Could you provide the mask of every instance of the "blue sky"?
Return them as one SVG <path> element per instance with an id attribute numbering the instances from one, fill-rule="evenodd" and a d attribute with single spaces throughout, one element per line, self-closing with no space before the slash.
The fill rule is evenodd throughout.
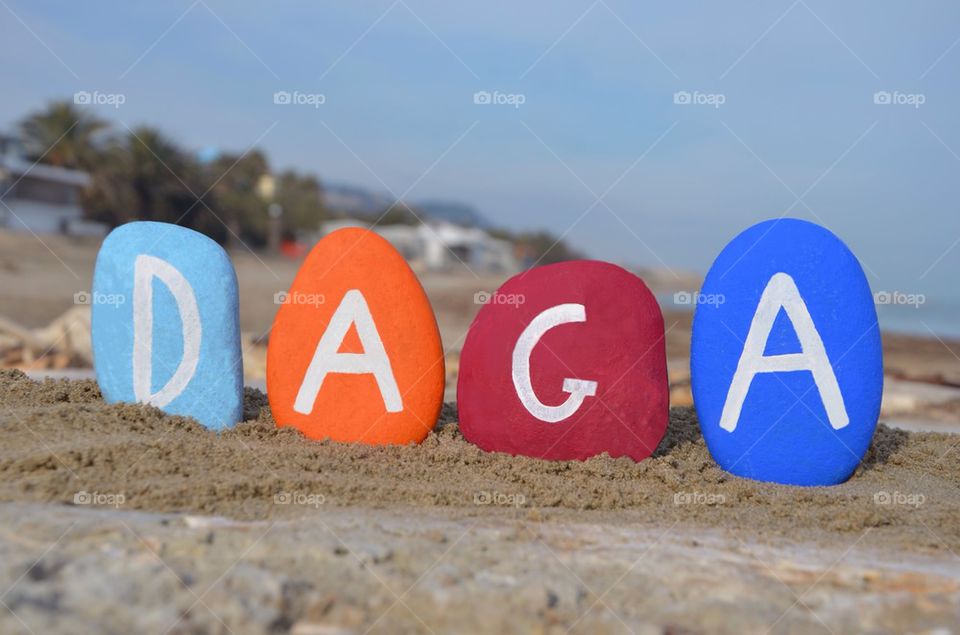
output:
<path id="1" fill-rule="evenodd" d="M 0 126 L 7 127 L 45 101 L 82 90 L 124 94 L 122 107 L 96 106 L 96 114 L 127 125 L 156 124 L 187 147 L 241 150 L 257 142 L 277 165 L 315 172 L 323 179 L 407 194 L 410 200 L 449 198 L 473 204 L 494 222 L 514 228 L 549 227 L 595 257 L 635 264 L 704 270 L 727 241 L 752 222 L 785 214 L 824 223 L 846 240 L 862 259 L 875 289 L 959 294 L 954 283 L 960 262 L 960 120 L 960 5 L 954 2 L 827 2 L 823 1 L 630 3 L 611 0 L 538 3 L 411 0 L 329 3 L 223 1 L 49 3 L 3 0 L 0 4 L 0 53 L 3 57 Z M 282 90 L 325 95 L 322 106 L 274 104 L 273 94 Z M 523 95 L 522 106 L 474 104 L 475 91 Z M 904 101 L 923 99 L 922 105 L 873 103 L 878 90 Z M 704 101 L 723 101 L 722 105 L 673 103 L 678 90 Z"/>

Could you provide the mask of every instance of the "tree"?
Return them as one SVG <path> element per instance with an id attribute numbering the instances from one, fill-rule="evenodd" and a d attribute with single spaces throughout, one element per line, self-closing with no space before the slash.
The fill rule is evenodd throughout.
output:
<path id="1" fill-rule="evenodd" d="M 254 150 L 242 155 L 225 154 L 203 167 L 204 190 L 211 189 L 211 208 L 230 229 L 226 236 L 229 241 L 238 239 L 251 246 L 262 246 L 266 243 L 267 231 L 267 208 L 269 201 L 264 200 L 257 191 L 258 184 L 263 177 L 269 174 L 269 165 L 266 157 L 260 150 Z"/>
<path id="2" fill-rule="evenodd" d="M 107 129 L 107 123 L 92 116 L 76 107 L 73 103 L 66 101 L 55 101 L 48 104 L 45 110 L 28 115 L 20 124 L 20 132 L 28 158 L 34 161 L 41 160 L 48 164 L 68 168 L 90 170 L 96 166 L 99 151 L 98 146 L 98 136 Z"/>
<path id="3" fill-rule="evenodd" d="M 159 221 L 179 224 L 199 231 L 218 241 L 224 241 L 227 231 L 207 207 L 213 205 L 213 197 L 207 192 L 201 170 L 196 160 L 177 145 L 173 140 L 155 128 L 141 126 L 125 134 L 112 138 L 100 149 L 97 164 L 91 171 L 93 184 L 85 196 L 85 210 L 91 218 L 114 225 L 133 220 Z"/>
<path id="4" fill-rule="evenodd" d="M 175 222 L 187 209 L 178 207 L 177 202 L 183 198 L 190 198 L 187 184 L 181 180 L 181 174 L 187 174 L 188 161 L 181 150 L 161 132 L 153 128 L 139 127 L 128 134 L 122 141 L 127 159 L 127 174 L 134 198 L 138 217 L 143 220 L 157 220 Z"/>
<path id="5" fill-rule="evenodd" d="M 283 208 L 285 229 L 294 231 L 316 232 L 323 221 L 329 218 L 329 214 L 324 204 L 324 197 L 322 185 L 318 179 L 311 175 L 300 175 L 291 169 L 280 174 L 277 180 L 277 189 L 276 200 Z"/>
<path id="6" fill-rule="evenodd" d="M 117 140 L 112 140 L 99 151 L 96 167 L 89 171 L 92 183 L 84 192 L 82 199 L 85 215 L 89 218 L 112 227 L 138 219 L 138 210 L 134 194 L 129 182 L 129 154 L 125 145 Z"/>
<path id="7" fill-rule="evenodd" d="M 87 171 L 91 178 L 91 185 L 82 192 L 81 202 L 88 217 L 113 226 L 136 218 L 128 190 L 125 169 L 128 160 L 110 135 L 108 124 L 67 101 L 52 101 L 43 110 L 27 115 L 18 126 L 28 159 L 56 166 Z"/>

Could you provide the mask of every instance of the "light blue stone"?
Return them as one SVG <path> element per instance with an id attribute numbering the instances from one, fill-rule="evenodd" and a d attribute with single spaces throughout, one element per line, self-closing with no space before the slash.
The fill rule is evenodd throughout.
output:
<path id="1" fill-rule="evenodd" d="M 94 364 L 101 391 L 108 402 L 150 402 L 169 413 L 193 417 L 210 429 L 228 428 L 241 419 L 243 408 L 243 373 L 240 343 L 237 278 L 228 256 L 218 244 L 200 233 L 170 223 L 134 222 L 119 227 L 108 235 L 98 253 L 91 296 Z"/>
<path id="2" fill-rule="evenodd" d="M 795 485 L 827 485 L 841 483 L 851 476 L 870 445 L 879 415 L 883 383 L 882 346 L 875 307 L 869 284 L 857 259 L 841 240 L 822 226 L 794 219 L 777 219 L 756 224 L 732 240 L 717 258 L 704 281 L 694 317 L 691 350 L 691 377 L 694 400 L 704 438 L 715 461 L 728 472 L 752 479 Z M 743 354 L 751 330 L 767 336 L 753 338 L 755 355 Z M 748 386 L 737 418 L 737 385 Z M 755 317 L 761 304 L 770 308 L 765 319 Z M 785 310 L 775 298 L 787 298 L 792 310 Z M 816 372 L 806 369 L 818 359 L 824 360 Z M 808 313 L 816 336 L 803 324 Z M 802 306 L 791 299 L 795 290 L 802 300 Z M 822 354 L 818 354 L 817 338 L 822 344 Z M 767 372 L 746 372 L 750 367 Z"/>

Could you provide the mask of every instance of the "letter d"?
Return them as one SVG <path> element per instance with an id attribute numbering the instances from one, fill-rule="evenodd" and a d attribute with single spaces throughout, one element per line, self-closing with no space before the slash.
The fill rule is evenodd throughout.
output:
<path id="1" fill-rule="evenodd" d="M 161 408 L 169 404 L 181 394 L 194 376 L 199 360 L 202 333 L 199 313 L 194 291 L 182 274 L 167 261 L 148 255 L 140 255 L 136 258 L 134 271 L 133 308 L 134 336 L 133 345 L 133 387 L 136 400 Z M 167 383 L 157 393 L 152 393 L 153 347 L 153 278 L 160 280 L 173 295 L 182 324 L 183 354 L 179 365 Z"/>

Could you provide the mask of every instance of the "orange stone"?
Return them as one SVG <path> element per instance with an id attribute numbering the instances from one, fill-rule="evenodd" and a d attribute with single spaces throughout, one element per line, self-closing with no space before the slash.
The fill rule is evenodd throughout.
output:
<path id="1" fill-rule="evenodd" d="M 348 228 L 328 234 L 310 251 L 277 313 L 269 339 L 267 362 L 267 391 L 276 425 L 296 427 L 310 438 L 377 445 L 421 442 L 437 422 L 442 404 L 445 376 L 443 349 L 434 313 L 422 286 L 399 252 L 380 236 L 368 230 Z"/>

